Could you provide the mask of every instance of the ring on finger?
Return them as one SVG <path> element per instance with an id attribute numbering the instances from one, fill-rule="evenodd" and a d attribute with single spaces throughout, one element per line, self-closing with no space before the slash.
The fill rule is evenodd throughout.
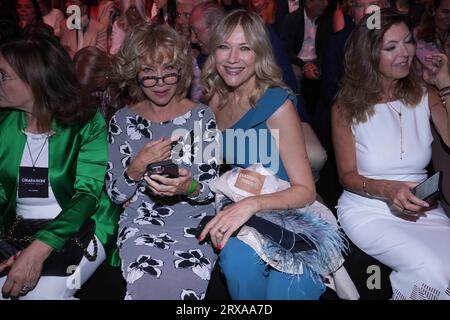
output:
<path id="1" fill-rule="evenodd" d="M 23 285 L 20 291 L 21 293 L 25 293 L 29 292 L 32 288 L 32 286 L 30 285 Z"/>

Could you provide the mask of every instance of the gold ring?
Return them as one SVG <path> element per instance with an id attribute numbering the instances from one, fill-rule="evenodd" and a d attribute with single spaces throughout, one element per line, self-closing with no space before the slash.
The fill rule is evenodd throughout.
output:
<path id="1" fill-rule="evenodd" d="M 224 231 L 220 229 L 219 228 L 219 232 L 223 234 L 227 233 L 226 232 L 226 230 Z"/>

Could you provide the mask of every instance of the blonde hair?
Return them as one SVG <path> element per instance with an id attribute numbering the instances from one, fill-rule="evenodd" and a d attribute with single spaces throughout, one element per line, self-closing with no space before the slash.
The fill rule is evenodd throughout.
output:
<path id="1" fill-rule="evenodd" d="M 208 58 L 202 70 L 202 83 L 205 89 L 205 93 L 204 97 L 208 101 L 217 93 L 222 106 L 226 104 L 228 95 L 232 89 L 228 87 L 218 73 L 216 68 L 215 53 L 218 47 L 227 40 L 238 25 L 242 26 L 247 43 L 254 52 L 256 57 L 255 62 L 256 87 L 249 95 L 250 106 L 254 107 L 261 96 L 269 87 L 281 87 L 290 91 L 286 85 L 282 82 L 282 72 L 275 60 L 267 31 L 260 16 L 256 13 L 244 10 L 235 10 L 225 16 L 225 17 L 217 26 L 214 30 L 209 41 L 209 49 L 211 53 Z"/>
<path id="2" fill-rule="evenodd" d="M 168 58 L 172 64 L 180 70 L 180 78 L 177 85 L 176 96 L 183 99 L 186 95 L 190 86 L 192 74 L 192 59 L 190 47 L 186 40 L 173 29 L 166 25 L 151 25 L 147 23 L 143 23 L 136 26 L 131 32 L 127 33 L 123 44 L 116 58 L 115 71 L 115 76 L 119 82 L 120 89 L 127 89 L 130 96 L 138 102 L 147 99 L 141 88 L 137 80 L 137 76 L 141 69 L 142 64 L 151 63 L 162 64 L 165 58 Z"/>
<path id="3" fill-rule="evenodd" d="M 121 12 L 119 20 L 121 23 L 125 28 L 125 31 L 128 26 L 126 15 L 127 10 L 130 8 L 131 4 L 131 0 L 120 0 L 120 10 Z M 135 6 L 137 11 L 139 15 L 143 20 L 144 21 L 149 21 L 146 14 L 146 5 L 145 0 L 135 0 Z"/>
<path id="4" fill-rule="evenodd" d="M 147 18 L 146 13 L 146 7 L 145 0 L 135 0 L 135 5 L 137 10 L 139 14 L 144 20 Z M 121 15 L 125 15 L 128 9 L 130 8 L 131 4 L 131 0 L 122 0 L 120 1 L 121 5 Z"/>

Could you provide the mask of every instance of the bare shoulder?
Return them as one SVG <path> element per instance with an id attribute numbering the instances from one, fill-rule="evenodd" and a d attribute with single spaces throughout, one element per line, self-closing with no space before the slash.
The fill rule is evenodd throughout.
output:
<path id="1" fill-rule="evenodd" d="M 434 86 L 429 86 L 431 85 L 427 86 L 428 99 L 428 103 L 430 110 L 431 110 L 436 107 L 441 107 L 442 104 L 437 90 Z"/>
<path id="2" fill-rule="evenodd" d="M 288 118 L 295 117 L 299 117 L 298 113 L 293 103 L 290 99 L 286 99 L 283 103 L 273 114 L 269 119 L 277 120 L 283 117 L 290 117 Z"/>
<path id="3" fill-rule="evenodd" d="M 343 126 L 349 126 L 349 121 L 346 115 L 345 110 L 343 107 L 336 102 L 335 101 L 332 105 L 331 110 L 332 123 L 336 125 Z"/>

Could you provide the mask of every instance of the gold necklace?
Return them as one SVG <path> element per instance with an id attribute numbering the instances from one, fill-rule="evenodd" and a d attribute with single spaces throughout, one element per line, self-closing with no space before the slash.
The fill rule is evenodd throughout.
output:
<path id="1" fill-rule="evenodd" d="M 397 114 L 399 118 L 400 130 L 400 158 L 402 161 L 404 152 L 403 140 L 403 136 L 402 117 L 402 104 L 400 104 L 400 111 L 399 111 L 395 108 L 388 102 L 385 103 Z"/>

